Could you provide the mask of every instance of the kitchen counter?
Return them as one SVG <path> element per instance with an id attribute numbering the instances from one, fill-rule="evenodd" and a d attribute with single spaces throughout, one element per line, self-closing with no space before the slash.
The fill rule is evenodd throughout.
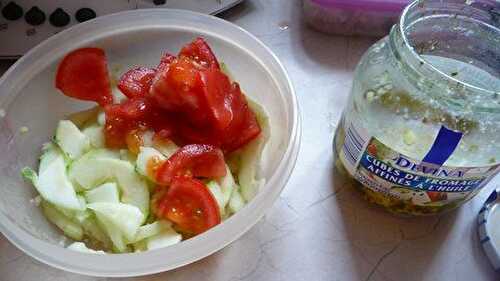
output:
<path id="1" fill-rule="evenodd" d="M 364 51 L 373 43 L 375 39 L 326 36 L 307 28 L 302 21 L 301 0 L 247 0 L 244 4 L 224 13 L 222 17 L 246 29 L 258 37 L 273 50 L 285 65 L 295 85 L 303 119 L 302 145 L 295 170 L 279 199 L 265 217 L 248 232 L 230 246 L 196 263 L 165 273 L 143 277 L 118 279 L 132 281 L 166 280 L 171 281 L 208 280 L 212 281 L 261 280 L 311 281 L 330 280 L 414 281 L 421 280 L 467 280 L 482 281 L 499 279 L 488 262 L 477 239 L 476 216 L 483 202 L 492 189 L 500 184 L 498 177 L 474 199 L 456 211 L 438 217 L 410 218 L 396 217 L 366 203 L 352 186 L 351 182 L 334 171 L 332 138 L 348 96 L 354 68 Z M 109 279 L 81 276 L 54 269 L 34 260 L 21 252 L 0 235 L 0 281 L 100 281 Z M 0 66 L 0 74 L 7 69 L 8 63 L 2 62 Z"/>

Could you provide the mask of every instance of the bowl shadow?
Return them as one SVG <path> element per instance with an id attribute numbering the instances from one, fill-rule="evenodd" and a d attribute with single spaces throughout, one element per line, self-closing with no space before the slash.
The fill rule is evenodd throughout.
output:
<path id="1" fill-rule="evenodd" d="M 353 262 L 360 280 L 398 280 L 404 276 L 410 280 L 422 280 L 433 263 L 435 257 L 439 256 L 459 216 L 459 212 L 455 210 L 440 215 L 421 217 L 405 217 L 387 212 L 381 207 L 368 202 L 364 199 L 361 191 L 355 186 L 360 184 L 349 176 L 341 165 L 335 149 L 333 154 L 331 186 L 335 195 L 326 207 L 338 213 L 333 222 L 344 229 L 346 235 L 349 239 L 349 245 L 352 252 Z M 369 266 L 367 270 L 366 262 Z"/>

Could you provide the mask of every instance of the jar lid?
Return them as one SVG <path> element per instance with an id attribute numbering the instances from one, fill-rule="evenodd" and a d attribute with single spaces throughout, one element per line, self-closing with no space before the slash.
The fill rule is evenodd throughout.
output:
<path id="1" fill-rule="evenodd" d="M 316 4 L 322 6 L 326 8 L 334 8 L 354 10 L 368 11 L 389 12 L 395 12 L 399 13 L 412 1 L 408 0 L 310 0 Z"/>
<path id="2" fill-rule="evenodd" d="M 495 271 L 500 272 L 500 195 L 500 188 L 492 192 L 479 212 L 478 221 L 478 236 L 481 244 L 487 256 L 495 270 Z"/>

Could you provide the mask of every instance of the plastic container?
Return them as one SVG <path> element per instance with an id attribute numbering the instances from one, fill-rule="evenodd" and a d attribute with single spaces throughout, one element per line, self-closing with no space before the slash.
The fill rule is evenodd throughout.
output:
<path id="1" fill-rule="evenodd" d="M 331 34 L 350 35 L 359 35 L 380 37 L 386 35 L 389 31 L 392 25 L 396 23 L 404 7 L 411 1 L 407 0 L 304 0 L 303 3 L 305 18 L 308 24 L 312 27 L 320 31 Z"/>
<path id="2" fill-rule="evenodd" d="M 406 8 L 399 23 L 392 28 L 390 35 L 382 39 L 367 50 L 356 68 L 350 98 L 335 137 L 336 148 L 342 166 L 360 183 L 359 187 L 369 201 L 379 204 L 391 212 L 407 215 L 426 215 L 437 214 L 456 208 L 474 197 L 500 170 L 500 35 L 500 23 L 496 16 L 500 8 L 500 2 L 493 0 L 459 1 L 454 0 L 417 0 Z"/>
<path id="3" fill-rule="evenodd" d="M 297 102 L 291 82 L 282 65 L 271 51 L 252 35 L 229 22 L 210 16 L 179 10 L 153 9 L 132 11 L 101 17 L 61 32 L 30 51 L 15 64 L 0 80 L 0 108 L 6 113 L 0 121 L 0 176 L 1 180 L 0 213 L 0 230 L 11 242 L 36 259 L 58 268 L 87 275 L 104 276 L 136 276 L 169 270 L 195 261 L 213 253 L 232 242 L 254 225 L 274 203 L 290 176 L 297 157 L 300 140 L 300 122 Z M 266 179 L 266 183 L 255 197 L 240 211 L 220 225 L 203 234 L 170 247 L 143 253 L 104 255 L 85 254 L 65 249 L 61 234 L 45 220 L 38 207 L 30 201 L 35 195 L 33 188 L 22 181 L 19 172 L 23 166 L 36 166 L 41 144 L 49 140 L 59 119 L 72 112 L 86 108 L 81 102 L 77 102 L 56 92 L 54 88 L 54 74 L 59 60 L 71 50 L 85 46 L 96 46 L 106 49 L 111 69 L 119 68 L 123 71 L 137 65 L 154 66 L 162 54 L 167 50 L 176 51 L 185 43 L 200 35 L 205 37 L 220 60 L 226 63 L 246 94 L 263 106 L 270 117 L 271 137 L 265 149 L 261 166 L 261 176 Z M 25 126 L 30 130 L 22 133 L 21 126 Z"/>

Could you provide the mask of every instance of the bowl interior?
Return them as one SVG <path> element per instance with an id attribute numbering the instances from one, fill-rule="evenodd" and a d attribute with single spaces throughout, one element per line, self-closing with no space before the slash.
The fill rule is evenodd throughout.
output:
<path id="1" fill-rule="evenodd" d="M 122 13 L 121 17 L 115 16 L 103 17 L 61 33 L 35 49 L 18 62 L 0 81 L 0 107 L 7 114 L 0 121 L 0 172 L 2 197 L 0 195 L 0 228 L 10 240 L 35 257 L 60 268 L 87 274 L 112 276 L 145 274 L 175 267 L 205 256 L 229 243 L 249 227 L 242 221 L 246 215 L 252 225 L 263 213 L 246 209 L 268 208 L 285 183 L 279 177 L 288 177 L 282 161 L 294 162 L 295 159 L 284 159 L 297 132 L 297 111 L 292 89 L 282 67 L 266 48 L 245 32 L 221 20 L 192 13 L 175 11 L 146 11 Z M 269 115 L 271 126 L 271 137 L 265 150 L 261 166 L 261 174 L 268 182 L 250 204 L 242 212 L 247 212 L 238 219 L 238 214 L 217 228 L 228 228 L 224 231 L 215 229 L 173 247 L 189 247 L 185 244 L 194 243 L 191 248 L 204 239 L 211 239 L 210 247 L 200 247 L 195 252 L 186 250 L 186 257 L 176 260 L 171 264 L 143 267 L 137 265 L 127 274 L 115 273 L 113 266 L 101 266 L 79 253 L 63 253 L 67 256 L 63 259 L 57 257 L 60 252 L 56 252 L 51 260 L 46 260 L 44 251 L 60 251 L 49 244 L 60 246 L 65 243 L 59 232 L 46 221 L 32 199 L 36 196 L 32 186 L 23 182 L 20 176 L 21 168 L 28 166 L 36 168 L 41 145 L 52 138 L 58 120 L 63 119 L 70 113 L 93 106 L 93 104 L 79 101 L 65 97 L 54 89 L 54 78 L 57 65 L 65 53 L 78 47 L 93 46 L 102 48 L 106 51 L 110 72 L 117 78 L 126 70 L 138 66 L 155 67 L 164 52 L 177 53 L 181 46 L 201 35 L 208 41 L 219 60 L 227 64 L 231 73 L 246 95 L 263 106 Z M 179 250 L 162 249 L 164 255 L 184 253 Z M 269 193 L 273 200 L 265 199 L 264 193 Z M 28 132 L 20 132 L 23 126 L 28 127 Z M 277 178 L 273 185 L 269 183 L 273 177 Z M 114 255 L 131 257 L 133 255 Z"/>

